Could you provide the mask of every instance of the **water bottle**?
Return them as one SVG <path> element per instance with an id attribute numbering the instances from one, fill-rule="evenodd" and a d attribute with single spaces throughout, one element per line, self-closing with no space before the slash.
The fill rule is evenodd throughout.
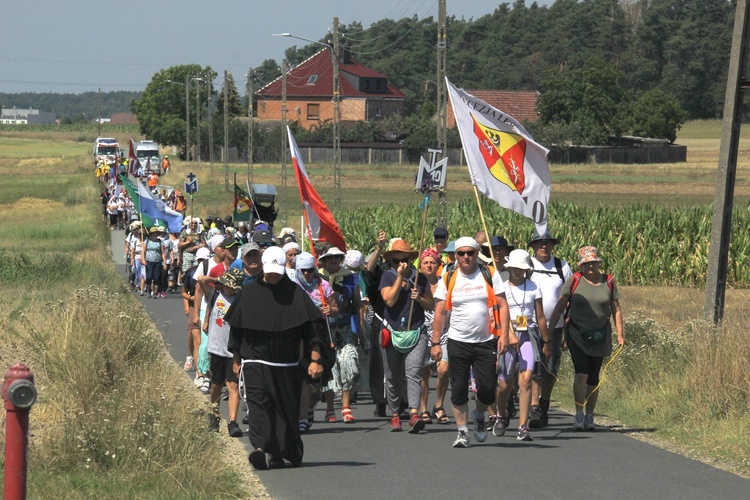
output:
<path id="1" fill-rule="evenodd" d="M 405 331 L 406 330 L 405 325 L 406 320 L 405 317 L 402 317 L 400 321 L 400 329 L 401 331 Z"/>

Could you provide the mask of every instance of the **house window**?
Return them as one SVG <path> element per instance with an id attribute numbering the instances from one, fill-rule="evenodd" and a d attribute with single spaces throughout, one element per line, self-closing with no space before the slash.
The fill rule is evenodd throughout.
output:
<path id="1" fill-rule="evenodd" d="M 307 107 L 307 119 L 310 120 L 319 120 L 320 118 L 320 105 L 318 104 L 308 104 Z"/>
<path id="2" fill-rule="evenodd" d="M 364 80 L 365 87 L 365 91 L 369 91 L 370 89 L 370 81 L 371 80 L 368 79 Z"/>
<path id="3" fill-rule="evenodd" d="M 308 85 L 312 85 L 315 84 L 318 78 L 318 75 L 315 74 L 310 76 L 307 82 Z"/>

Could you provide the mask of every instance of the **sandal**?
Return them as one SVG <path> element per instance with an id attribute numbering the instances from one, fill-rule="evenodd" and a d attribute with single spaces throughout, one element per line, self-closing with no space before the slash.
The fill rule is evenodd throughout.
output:
<path id="1" fill-rule="evenodd" d="M 449 424 L 450 420 L 445 411 L 443 407 L 439 407 L 434 407 L 433 410 L 433 414 L 436 419 L 438 424 Z M 441 414 L 437 413 L 441 411 Z"/>
<path id="2" fill-rule="evenodd" d="M 333 423 L 337 421 L 336 416 L 334 410 L 327 410 L 325 414 L 324 420 L 329 423 Z"/>
<path id="3" fill-rule="evenodd" d="M 426 410 L 425 410 L 420 413 L 420 417 L 422 421 L 426 424 L 433 424 L 432 419 L 430 413 Z"/>
<path id="4" fill-rule="evenodd" d="M 342 419 L 345 424 L 354 423 L 356 422 L 356 420 L 352 414 L 351 409 L 347 407 L 342 409 Z"/>

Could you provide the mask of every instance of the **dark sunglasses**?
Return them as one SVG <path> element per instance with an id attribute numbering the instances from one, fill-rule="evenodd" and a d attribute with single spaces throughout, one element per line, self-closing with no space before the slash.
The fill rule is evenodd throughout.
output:
<path id="1" fill-rule="evenodd" d="M 304 269 L 300 269 L 300 273 L 301 272 L 305 274 L 314 272 L 316 270 L 313 268 L 308 268 Z"/>
<path id="2" fill-rule="evenodd" d="M 468 251 L 456 251 L 455 254 L 461 257 L 466 256 L 473 257 L 476 253 L 476 251 L 475 250 L 472 250 Z"/>
<path id="3" fill-rule="evenodd" d="M 401 263 L 408 263 L 410 260 L 409 256 L 405 258 L 399 259 L 394 258 L 390 261 L 395 265 L 397 265 Z"/>
<path id="4" fill-rule="evenodd" d="M 270 247 L 275 246 L 275 244 L 271 242 L 257 242 L 258 246 L 261 248 L 266 248 Z"/>

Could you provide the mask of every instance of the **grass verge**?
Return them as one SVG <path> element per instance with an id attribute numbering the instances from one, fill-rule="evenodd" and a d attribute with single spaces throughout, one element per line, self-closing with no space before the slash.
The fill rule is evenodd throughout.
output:
<path id="1" fill-rule="evenodd" d="M 194 390 L 182 371 L 168 355 L 161 336 L 115 270 L 108 247 L 110 232 L 100 221 L 97 188 L 85 168 L 87 157 L 43 159 L 44 168 L 25 170 L 10 168 L 11 159 L 0 156 L 0 271 L 0 305 L 5 313 L 0 320 L 0 367 L 4 370 L 22 360 L 33 370 L 40 397 L 31 412 L 28 489 L 29 498 L 57 496 L 68 498 L 108 497 L 113 498 L 244 498 L 265 495 L 265 489 L 249 471 L 241 445 L 208 430 L 209 402 Z M 0 446 L 4 446 L 4 434 L 0 434 Z"/>

